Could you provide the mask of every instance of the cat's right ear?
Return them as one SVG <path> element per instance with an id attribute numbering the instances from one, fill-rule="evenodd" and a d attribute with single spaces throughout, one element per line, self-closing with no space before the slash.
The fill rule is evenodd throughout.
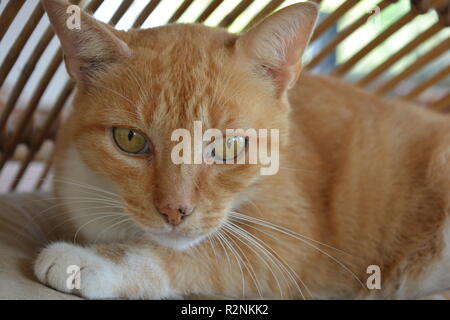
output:
<path id="1" fill-rule="evenodd" d="M 319 12 L 319 6 L 312 2 L 302 2 L 284 8 L 273 14 L 251 29 L 238 38 L 236 45 L 238 51 L 251 60 L 251 62 L 264 70 L 265 74 L 269 76 L 275 85 L 279 95 L 283 94 L 294 85 L 300 73 L 302 65 L 302 57 L 312 35 Z"/>
<path id="2" fill-rule="evenodd" d="M 118 32 L 111 27 L 95 19 L 81 10 L 74 10 L 74 6 L 64 0 L 40 0 L 48 16 L 51 24 L 56 34 L 60 40 L 64 55 L 66 66 L 69 73 L 77 82 L 85 83 L 99 76 L 100 72 L 107 69 L 109 65 L 113 64 L 131 56 L 131 51 L 127 44 L 118 36 Z M 80 14 L 78 19 L 72 15 Z"/>

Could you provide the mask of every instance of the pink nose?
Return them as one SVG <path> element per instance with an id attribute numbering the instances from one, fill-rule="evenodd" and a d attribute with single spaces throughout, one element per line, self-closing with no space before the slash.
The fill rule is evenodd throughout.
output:
<path id="1" fill-rule="evenodd" d="M 168 223 L 174 226 L 178 225 L 185 217 L 190 215 L 193 213 L 194 209 L 186 206 L 181 206 L 176 209 L 171 208 L 170 206 L 166 206 L 158 209 L 159 213 L 165 217 Z"/>

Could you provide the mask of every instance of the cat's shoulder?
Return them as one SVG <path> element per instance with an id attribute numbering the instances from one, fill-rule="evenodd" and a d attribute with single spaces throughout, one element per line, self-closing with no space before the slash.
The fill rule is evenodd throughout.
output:
<path id="1" fill-rule="evenodd" d="M 289 97 L 291 104 L 294 108 L 313 108 L 320 111 L 336 112 L 357 113 L 363 110 L 366 112 L 377 109 L 377 112 L 387 109 L 390 102 L 353 84 L 345 82 L 342 80 L 333 76 L 313 74 L 308 72 L 303 72 L 299 78 L 299 80 L 290 92 Z"/>
<path id="2" fill-rule="evenodd" d="M 406 100 L 383 97 L 351 83 L 346 82 L 336 77 L 328 75 L 320 75 L 307 72 L 303 72 L 300 76 L 299 80 L 289 93 L 289 99 L 293 109 L 313 109 L 320 112 L 339 113 L 356 115 L 361 114 L 365 117 L 371 115 L 380 119 L 394 119 L 395 122 L 402 118 L 409 123 L 413 120 L 421 121 L 422 120 L 434 122 L 446 123 L 450 126 L 450 117 L 447 115 L 443 115 Z"/>

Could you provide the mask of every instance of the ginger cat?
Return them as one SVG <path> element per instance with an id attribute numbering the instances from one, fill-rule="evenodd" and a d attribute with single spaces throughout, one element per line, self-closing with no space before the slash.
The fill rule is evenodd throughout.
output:
<path id="1" fill-rule="evenodd" d="M 69 238 L 72 242 L 54 242 L 41 251 L 33 267 L 39 281 L 60 291 L 78 294 L 87 298 L 172 298 L 199 295 L 212 297 L 313 299 L 338 298 L 414 298 L 450 288 L 450 118 L 406 103 L 385 100 L 329 77 L 300 74 L 302 55 L 312 34 L 318 13 L 317 5 L 307 2 L 286 7 L 243 34 L 235 35 L 221 29 L 195 25 L 171 25 L 145 30 L 117 31 L 82 12 L 81 30 L 67 28 L 67 1 L 41 0 L 63 47 L 67 69 L 78 85 L 72 112 L 59 136 L 55 176 L 55 191 L 64 207 L 65 223 L 72 223 L 75 231 Z M 270 141 L 279 151 L 279 171 L 274 175 L 261 175 L 262 163 L 250 164 L 174 164 L 172 153 L 177 141 L 172 141 L 172 133 L 181 127 L 192 133 L 195 121 L 200 121 L 204 128 L 218 128 L 222 134 L 205 153 L 207 158 L 226 160 L 230 150 L 235 159 L 248 156 L 248 137 L 226 136 L 226 128 L 279 129 L 279 141 Z M 81 288 L 67 286 L 67 267 L 80 266 Z"/>

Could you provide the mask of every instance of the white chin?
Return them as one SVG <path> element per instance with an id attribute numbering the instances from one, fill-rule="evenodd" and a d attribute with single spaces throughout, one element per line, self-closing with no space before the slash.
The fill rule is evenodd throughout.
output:
<path id="1" fill-rule="evenodd" d="M 204 236 L 191 237 L 187 236 L 180 235 L 172 232 L 162 233 L 154 234 L 156 233 L 149 232 L 149 234 L 153 240 L 157 242 L 161 246 L 167 247 L 181 251 L 194 246 L 203 240 Z"/>

